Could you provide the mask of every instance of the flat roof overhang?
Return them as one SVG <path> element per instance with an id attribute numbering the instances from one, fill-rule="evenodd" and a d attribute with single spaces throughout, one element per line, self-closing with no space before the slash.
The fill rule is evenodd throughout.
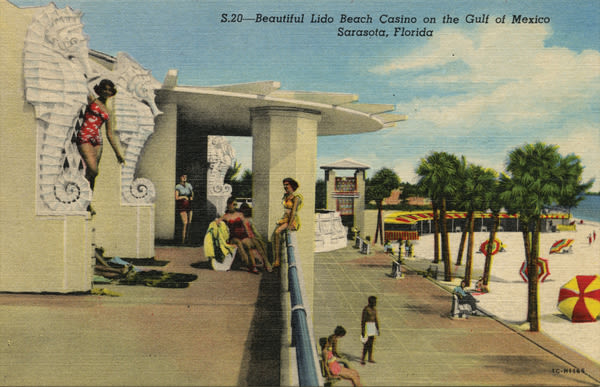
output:
<path id="1" fill-rule="evenodd" d="M 232 136 L 251 136 L 251 109 L 265 107 L 296 109 L 300 111 L 319 112 L 321 117 L 318 127 L 318 136 L 353 134 L 376 131 L 386 127 L 393 127 L 396 122 L 405 120 L 407 116 L 387 113 L 395 109 L 394 105 L 356 103 L 358 96 L 350 94 L 291 91 L 279 90 L 279 82 L 270 81 L 210 87 L 176 86 L 176 74 L 172 69 L 166 77 L 162 88 L 156 91 L 157 95 L 156 102 L 159 107 L 163 104 L 176 104 L 178 108 L 178 125 L 195 128 L 208 134 Z"/>
<path id="2" fill-rule="evenodd" d="M 357 103 L 359 97 L 354 94 L 280 90 L 280 82 L 266 81 L 238 84 L 204 87 L 177 85 L 178 70 L 172 69 L 167 72 L 161 89 L 156 90 L 156 103 L 159 108 L 164 104 L 176 104 L 178 125 L 195 129 L 209 135 L 242 136 L 252 136 L 250 115 L 252 108 L 273 107 L 319 112 L 321 116 L 317 136 L 357 134 L 376 131 L 383 128 L 395 126 L 397 122 L 406 120 L 408 116 L 394 113 L 395 106 L 388 104 L 371 104 Z M 95 50 L 90 50 L 90 57 L 110 69 L 114 66 L 117 58 Z"/>

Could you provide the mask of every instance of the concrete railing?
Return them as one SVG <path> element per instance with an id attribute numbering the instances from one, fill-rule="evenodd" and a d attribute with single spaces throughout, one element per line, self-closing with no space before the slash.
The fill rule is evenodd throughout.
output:
<path id="1" fill-rule="evenodd" d="M 291 385 L 308 386 L 323 386 L 323 379 L 320 372 L 319 361 L 312 329 L 310 312 L 303 302 L 304 294 L 304 281 L 301 268 L 297 261 L 299 259 L 295 232 L 288 232 L 286 237 L 287 253 L 287 289 L 289 293 L 289 301 L 284 302 L 284 314 L 291 313 L 289 325 L 283 329 L 291 329 L 291 347 L 295 349 L 295 357 L 292 353 L 288 356 L 290 367 L 289 372 L 295 375 L 287 380 Z M 283 341 L 285 346 L 288 341 Z M 286 293 L 282 297 L 287 298 Z M 284 347 L 283 352 L 287 352 Z"/>

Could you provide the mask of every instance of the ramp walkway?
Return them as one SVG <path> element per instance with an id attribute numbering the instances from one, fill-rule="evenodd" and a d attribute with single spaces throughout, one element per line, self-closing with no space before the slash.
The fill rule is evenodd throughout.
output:
<path id="1" fill-rule="evenodd" d="M 315 337 L 330 335 L 338 324 L 344 326 L 349 333 L 340 341 L 341 350 L 351 362 L 352 367 L 359 370 L 364 386 L 507 386 L 583 386 L 600 385 L 600 365 L 559 344 L 542 333 L 516 330 L 491 317 L 471 317 L 467 320 L 450 318 L 451 294 L 442 286 L 418 273 L 426 271 L 427 267 L 404 267 L 407 271 L 403 279 L 391 278 L 392 264 L 390 257 L 381 252 L 364 255 L 351 247 L 335 251 L 317 254 L 315 260 L 315 297 L 313 310 Z M 375 364 L 359 365 L 362 347 L 359 339 L 361 312 L 371 294 L 377 297 L 377 306 L 382 333 L 375 341 Z M 352 385 L 349 381 L 339 381 L 336 386 Z"/>
<path id="2" fill-rule="evenodd" d="M 281 337 L 282 325 L 288 319 L 282 312 L 280 279 L 276 273 L 256 275 L 243 271 L 215 272 L 209 268 L 200 247 L 158 246 L 156 260 L 169 262 L 155 269 L 199 275 L 186 289 L 172 289 L 143 286 L 97 285 L 121 296 L 34 294 L 0 294 L 0 385 L 121 386 L 276 386 L 280 384 L 281 352 L 286 345 Z M 359 371 L 365 386 L 465 385 L 582 386 L 600 385 L 600 366 L 550 339 L 542 333 L 519 332 L 493 318 L 476 317 L 465 320 L 449 319 L 451 296 L 446 290 L 423 276 L 408 271 L 403 281 L 388 277 L 392 261 L 380 252 L 364 255 L 349 247 L 331 252 L 319 253 L 315 256 L 315 298 L 312 312 L 315 338 L 329 335 L 337 325 L 343 325 L 349 332 L 340 342 L 340 348 Z M 360 365 L 360 315 L 369 295 L 377 295 L 382 334 L 375 342 L 375 364 Z M 350 386 L 349 381 L 340 381 L 335 386 Z"/>

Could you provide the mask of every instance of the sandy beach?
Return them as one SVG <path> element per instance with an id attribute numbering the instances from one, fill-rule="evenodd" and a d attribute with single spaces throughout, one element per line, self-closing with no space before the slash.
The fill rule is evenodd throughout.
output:
<path id="1" fill-rule="evenodd" d="M 577 275 L 600 275 L 600 224 L 586 221 L 581 225 L 577 219 L 577 231 L 569 231 L 542 233 L 540 245 L 541 256 L 548 259 L 550 275 L 539 285 L 540 320 L 541 330 L 553 338 L 600 364 L 600 321 L 587 323 L 573 323 L 557 309 L 557 301 L 560 287 Z M 527 283 L 523 281 L 519 273 L 524 257 L 523 239 L 521 232 L 501 232 L 496 236 L 506 245 L 506 251 L 497 253 L 493 259 L 489 293 L 476 296 L 482 309 L 507 323 L 522 329 L 529 329 L 526 322 L 527 306 Z M 411 261 L 430 261 L 433 256 L 433 235 L 424 235 L 415 244 L 415 257 L 406 261 L 408 266 Z M 464 272 L 465 253 L 461 267 L 455 266 L 461 233 L 451 233 L 450 240 L 454 273 L 458 276 L 450 283 L 440 281 L 444 285 L 452 287 L 459 283 Z M 566 238 L 575 239 L 571 253 L 549 254 L 550 247 L 555 241 Z M 474 253 L 472 283 L 471 288 L 483 271 L 485 256 L 480 253 Z M 490 236 L 486 232 L 475 232 L 474 251 Z M 587 236 L 595 231 L 597 235 L 595 242 L 589 243 Z"/>

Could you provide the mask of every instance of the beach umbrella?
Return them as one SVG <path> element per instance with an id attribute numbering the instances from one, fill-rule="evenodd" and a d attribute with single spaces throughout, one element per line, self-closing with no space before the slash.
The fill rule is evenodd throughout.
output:
<path id="1" fill-rule="evenodd" d="M 574 239 L 561 239 L 553 243 L 550 249 L 550 254 L 562 252 L 566 252 L 570 250 L 569 247 L 571 247 L 574 241 Z"/>
<path id="2" fill-rule="evenodd" d="M 600 313 L 600 277 L 597 275 L 577 275 L 572 279 L 561 287 L 559 291 L 558 303 L 557 308 L 573 322 L 594 322 Z"/>
<path id="3" fill-rule="evenodd" d="M 500 250 L 502 243 L 499 239 L 494 239 L 492 250 L 492 255 L 495 255 Z M 488 253 L 487 252 L 486 250 L 489 243 L 489 239 L 486 239 L 480 246 L 480 252 L 484 254 Z"/>
<path id="4" fill-rule="evenodd" d="M 539 256 L 537 264 L 538 270 L 538 281 L 544 282 L 547 277 L 551 274 L 549 270 L 548 260 Z M 524 261 L 520 269 L 520 274 L 524 282 L 528 282 L 528 270 L 527 263 L 528 262 Z"/>

